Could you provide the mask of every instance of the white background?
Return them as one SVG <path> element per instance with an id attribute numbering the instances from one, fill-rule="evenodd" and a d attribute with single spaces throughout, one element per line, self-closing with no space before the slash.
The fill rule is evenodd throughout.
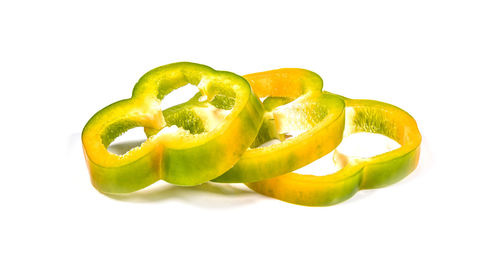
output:
<path id="1" fill-rule="evenodd" d="M 0 6 L 0 102 L 2 121 L 1 134 L 2 138 L 0 180 L 0 258 L 213 258 L 432 258 L 436 257 L 499 258 L 499 183 L 498 90 L 500 83 L 500 10 L 498 1 L 254 1 L 80 1 L 46 1 L 1 1 Z M 211 185 L 189 188 L 160 184 L 128 198 L 115 198 L 102 195 L 91 187 L 81 148 L 80 133 L 87 120 L 102 107 L 130 96 L 134 84 L 142 74 L 155 67 L 177 61 L 191 61 L 242 74 L 284 67 L 298 67 L 313 70 L 323 77 L 326 90 L 350 97 L 376 99 L 397 105 L 415 116 L 423 137 L 421 162 L 417 170 L 401 182 L 386 188 L 361 192 L 348 201 L 335 206 L 315 208 L 294 205 L 261 196 L 241 186 Z"/>

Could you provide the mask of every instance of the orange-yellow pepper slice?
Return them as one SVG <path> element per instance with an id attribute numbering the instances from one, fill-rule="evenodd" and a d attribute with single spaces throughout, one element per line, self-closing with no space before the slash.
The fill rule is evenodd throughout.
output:
<path id="1" fill-rule="evenodd" d="M 415 121 L 408 113 L 397 107 L 386 103 L 370 100 L 356 100 L 344 98 L 346 103 L 346 119 L 344 136 L 359 132 L 366 132 L 382 134 L 398 142 L 402 147 L 370 158 L 353 158 L 337 153 L 334 159 L 337 163 L 341 163 L 345 166 L 337 172 L 323 176 L 306 175 L 291 173 L 265 180 L 245 184 L 250 188 L 259 193 L 291 203 L 310 206 L 326 206 L 341 202 L 353 196 L 358 190 L 384 187 L 402 179 L 415 169 L 419 159 L 421 136 Z"/>
<path id="2" fill-rule="evenodd" d="M 304 166 L 332 151 L 341 141 L 344 128 L 344 101 L 341 97 L 322 91 L 323 83 L 322 79 L 315 73 L 304 69 L 286 68 L 245 75 L 244 77 L 249 83 L 258 97 L 265 98 L 264 103 L 265 110 L 264 121 L 257 137 L 250 149 L 246 151 L 235 166 L 221 176 L 211 181 L 220 182 L 252 182 L 266 179 L 284 174 Z M 269 146 L 262 146 L 261 144 L 274 139 L 280 142 Z M 288 137 L 294 134 L 298 134 L 295 138 Z"/>

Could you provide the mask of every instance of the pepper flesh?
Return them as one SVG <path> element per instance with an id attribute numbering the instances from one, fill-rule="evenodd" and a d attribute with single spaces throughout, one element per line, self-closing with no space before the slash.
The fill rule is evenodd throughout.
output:
<path id="1" fill-rule="evenodd" d="M 246 75 L 243 77 L 248 81 L 259 98 L 266 98 L 263 103 L 266 110 L 263 123 L 258 135 L 251 148 L 245 152 L 236 165 L 223 175 L 211 181 L 220 182 L 240 183 L 258 181 L 284 174 L 308 164 L 332 151 L 341 142 L 344 125 L 344 111 L 345 105 L 343 99 L 338 96 L 322 91 L 323 81 L 316 73 L 304 69 L 286 68 Z M 272 139 L 278 139 L 283 142 L 260 148 L 259 145 Z M 295 137 L 286 139 L 286 135 L 293 131 L 299 131 L 304 132 Z"/>
<path id="2" fill-rule="evenodd" d="M 82 133 L 83 148 L 92 183 L 97 190 L 106 193 L 126 193 L 141 189 L 161 179 L 174 184 L 183 185 L 197 185 L 217 177 L 233 166 L 253 141 L 260 127 L 264 110 L 262 104 L 252 91 L 246 80 L 230 72 L 216 71 L 204 65 L 182 62 L 155 68 L 144 75 L 135 86 L 131 98 L 114 103 L 97 112 L 87 123 Z M 177 119 L 165 120 L 160 106 L 162 98 L 172 91 L 187 84 L 196 85 L 206 100 L 198 100 L 201 106 L 208 106 L 222 101 L 230 112 L 219 124 L 208 131 L 202 127 L 207 123 L 194 112 L 181 114 L 177 114 Z M 179 126 L 186 128 L 175 133 L 159 133 L 150 137 L 139 147 L 134 148 L 123 155 L 117 155 L 107 151 L 108 145 L 119 135 L 132 128 L 140 126 L 158 131 L 169 124 L 177 125 L 182 121 L 198 121 L 199 123 L 185 123 Z"/>
<path id="3" fill-rule="evenodd" d="M 359 132 L 379 133 L 395 140 L 402 146 L 398 149 L 369 158 L 352 158 L 336 153 L 333 160 L 346 165 L 336 173 L 323 176 L 305 175 L 291 173 L 262 181 L 245 184 L 250 188 L 259 193 L 291 203 L 310 206 L 324 206 L 339 203 L 353 196 L 358 190 L 384 187 L 403 179 L 416 168 L 419 159 L 421 136 L 415 121 L 409 114 L 397 107 L 386 103 L 370 100 L 356 100 L 344 98 L 346 103 L 346 120 L 344 136 Z"/>

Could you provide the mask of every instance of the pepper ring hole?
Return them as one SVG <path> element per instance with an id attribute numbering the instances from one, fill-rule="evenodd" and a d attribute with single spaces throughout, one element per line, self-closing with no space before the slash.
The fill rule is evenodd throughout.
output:
<path id="1" fill-rule="evenodd" d="M 184 103 L 188 101 L 195 95 L 200 91 L 196 85 L 188 84 L 187 84 L 183 86 L 176 89 L 172 91 L 163 98 L 160 105 L 161 109 L 164 110 L 177 105 Z"/>
<path id="2" fill-rule="evenodd" d="M 376 133 L 358 132 L 360 133 L 355 133 L 348 136 L 344 137 L 337 149 L 309 164 L 293 172 L 300 174 L 320 176 L 328 175 L 337 172 L 345 166 L 345 165 L 334 163 L 333 158 L 334 152 L 337 152 L 347 157 L 356 158 L 367 158 L 379 155 L 396 149 L 402 146 L 398 142 L 384 135 Z M 332 168 L 332 163 L 333 165 L 333 171 Z"/>
<path id="3" fill-rule="evenodd" d="M 108 147 L 107 151 L 117 155 L 123 155 L 132 149 L 139 146 L 147 140 L 147 138 L 144 132 L 144 127 L 136 127 L 131 129 L 130 129 L 125 132 L 121 135 L 114 139 Z"/>

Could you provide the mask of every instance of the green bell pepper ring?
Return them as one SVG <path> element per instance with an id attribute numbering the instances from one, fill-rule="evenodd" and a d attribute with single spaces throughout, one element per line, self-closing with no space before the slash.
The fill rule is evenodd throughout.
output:
<path id="1" fill-rule="evenodd" d="M 322 78 L 313 72 L 302 69 L 287 68 L 257 73 L 244 76 L 248 81 L 259 98 L 266 98 L 263 103 L 266 110 L 264 121 L 257 137 L 250 149 L 246 151 L 235 166 L 221 176 L 211 181 L 231 183 L 253 182 L 281 175 L 304 166 L 329 153 L 341 142 L 344 125 L 344 111 L 345 105 L 343 99 L 338 96 L 322 91 Z M 281 140 L 283 142 L 264 147 L 259 145 L 273 139 Z M 293 138 L 285 138 L 292 132 L 301 132 L 301 134 Z"/>
<path id="2" fill-rule="evenodd" d="M 141 189 L 161 179 L 177 185 L 197 185 L 219 176 L 233 166 L 252 143 L 261 125 L 264 111 L 262 104 L 252 91 L 247 81 L 239 76 L 229 72 L 216 71 L 204 65 L 181 62 L 156 68 L 143 75 L 135 86 L 131 98 L 114 103 L 97 112 L 88 122 L 81 133 L 84 152 L 92 183 L 96 189 L 104 193 L 126 193 Z M 218 125 L 208 116 L 204 117 L 190 109 L 166 120 L 160 107 L 161 101 L 166 94 L 187 84 L 196 85 L 204 97 L 196 101 L 211 113 L 218 113 L 222 110 L 227 111 Z M 150 137 L 139 147 L 133 148 L 123 155 L 117 155 L 107 151 L 108 145 L 117 137 L 128 130 L 139 126 L 158 130 L 170 125 L 177 125 L 184 128 L 175 132 L 162 131 Z M 201 106 L 198 110 L 204 110 Z"/>
<path id="3" fill-rule="evenodd" d="M 359 132 L 379 133 L 391 138 L 398 142 L 402 147 L 370 158 L 352 158 L 338 153 L 334 155 L 334 160 L 346 165 L 336 173 L 323 176 L 305 175 L 291 173 L 262 181 L 245 184 L 250 188 L 259 193 L 291 203 L 310 206 L 324 206 L 339 203 L 353 196 L 358 190 L 384 187 L 403 179 L 416 168 L 419 159 L 421 136 L 415 121 L 409 114 L 397 107 L 386 103 L 369 100 L 354 100 L 345 98 L 346 106 L 346 120 L 344 136 Z"/>

